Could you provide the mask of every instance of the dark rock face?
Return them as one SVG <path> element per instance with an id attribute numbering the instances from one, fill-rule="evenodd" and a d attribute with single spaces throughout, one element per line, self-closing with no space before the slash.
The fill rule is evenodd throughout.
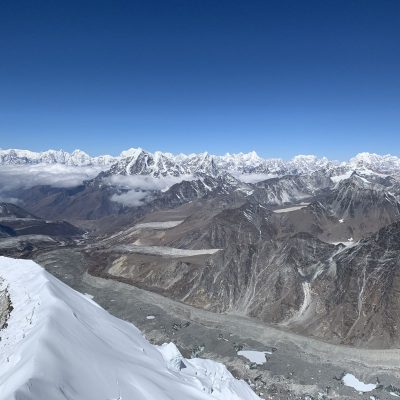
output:
<path id="1" fill-rule="evenodd" d="M 62 236 L 67 237 L 80 236 L 83 232 L 78 228 L 65 221 L 50 221 L 44 220 L 30 213 L 21 207 L 10 203 L 0 203 L 0 232 L 6 236 L 39 235 Z"/>
<path id="2" fill-rule="evenodd" d="M 14 204 L 2 202 L 0 202 L 0 218 L 38 218 L 24 209 Z"/>
<path id="3" fill-rule="evenodd" d="M 11 228 L 7 226 L 1 225 L 0 223 L 0 238 L 8 237 L 12 236 L 16 236 L 16 232 Z"/>
<path id="4" fill-rule="evenodd" d="M 73 188 L 55 188 L 48 186 L 39 186 L 17 193 L 24 206 L 40 217 L 50 219 L 96 219 L 107 215 L 118 214 L 123 209 L 123 205 L 111 200 L 112 196 L 118 192 L 111 187 L 86 184 Z"/>
<path id="5" fill-rule="evenodd" d="M 9 315 L 12 309 L 12 307 L 8 294 L 6 290 L 0 290 L 0 330 L 4 328 L 7 324 L 7 321 L 9 317 Z"/>

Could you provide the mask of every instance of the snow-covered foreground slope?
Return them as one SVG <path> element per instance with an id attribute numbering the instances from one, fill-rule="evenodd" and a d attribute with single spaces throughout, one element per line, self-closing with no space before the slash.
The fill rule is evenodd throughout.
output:
<path id="1" fill-rule="evenodd" d="M 49 274 L 34 262 L 0 257 L 0 269 L 1 291 L 6 287 L 13 306 L 6 328 L 0 331 L 0 399 L 71 400 L 134 400 L 157 399 L 180 400 L 201 399 L 252 400 L 258 398 L 246 383 L 235 379 L 222 364 L 202 359 L 184 360 L 173 343 L 159 347 L 150 344 L 135 326 L 112 316 L 91 300 L 68 287 Z"/>

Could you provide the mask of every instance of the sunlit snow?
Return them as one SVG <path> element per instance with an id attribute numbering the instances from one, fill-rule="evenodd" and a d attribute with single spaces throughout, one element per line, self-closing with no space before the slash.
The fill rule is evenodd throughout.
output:
<path id="1" fill-rule="evenodd" d="M 290 212 L 294 211 L 299 210 L 308 206 L 310 204 L 306 203 L 302 203 L 296 206 L 286 208 L 276 209 L 272 211 L 275 213 L 283 213 Z"/>
<path id="2" fill-rule="evenodd" d="M 266 361 L 266 354 L 272 354 L 271 352 L 265 351 L 264 351 L 243 350 L 237 352 L 238 355 L 246 358 L 251 362 L 261 365 L 265 363 Z"/>
<path id="3" fill-rule="evenodd" d="M 354 375 L 347 373 L 342 379 L 344 385 L 351 387 L 360 392 L 367 392 L 371 391 L 375 389 L 377 385 L 375 384 L 366 384 L 357 379 Z"/>
<path id="4" fill-rule="evenodd" d="M 177 220 L 179 221 L 174 221 L 156 222 L 152 222 L 142 223 L 135 225 L 136 230 L 137 229 L 158 229 L 160 230 L 165 229 L 169 229 L 175 227 L 179 225 L 184 221 L 182 220 Z"/>

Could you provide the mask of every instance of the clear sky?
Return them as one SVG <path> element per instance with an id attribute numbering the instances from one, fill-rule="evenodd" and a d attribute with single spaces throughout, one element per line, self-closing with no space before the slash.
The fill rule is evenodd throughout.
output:
<path id="1" fill-rule="evenodd" d="M 295 0 L 291 1 L 181 0 L 39 1 L 1 1 L 0 16 L 0 146 L 43 150 L 48 148 L 81 149 L 93 154 L 109 153 L 116 154 L 126 148 L 139 146 L 152 151 L 157 149 L 174 152 L 194 152 L 206 150 L 216 154 L 255 150 L 261 155 L 288 158 L 297 153 L 322 155 L 343 160 L 362 150 L 400 155 L 400 1 L 396 0 Z"/>

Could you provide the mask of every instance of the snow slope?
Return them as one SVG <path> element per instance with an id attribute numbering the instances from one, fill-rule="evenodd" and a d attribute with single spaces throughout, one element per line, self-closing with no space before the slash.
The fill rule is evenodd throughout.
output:
<path id="1" fill-rule="evenodd" d="M 148 399 L 167 400 L 205 400 L 209 399 L 244 400 L 254 400 L 258 398 L 246 383 L 235 379 L 222 364 L 202 359 L 185 360 L 172 343 L 157 348 L 149 343 L 135 326 L 112 316 L 86 296 L 80 294 L 59 281 L 33 262 L 0 257 L 0 273 L 1 289 L 7 288 L 13 307 L 6 327 L 0 333 L 0 399 L 49 400 L 144 400 Z"/>

